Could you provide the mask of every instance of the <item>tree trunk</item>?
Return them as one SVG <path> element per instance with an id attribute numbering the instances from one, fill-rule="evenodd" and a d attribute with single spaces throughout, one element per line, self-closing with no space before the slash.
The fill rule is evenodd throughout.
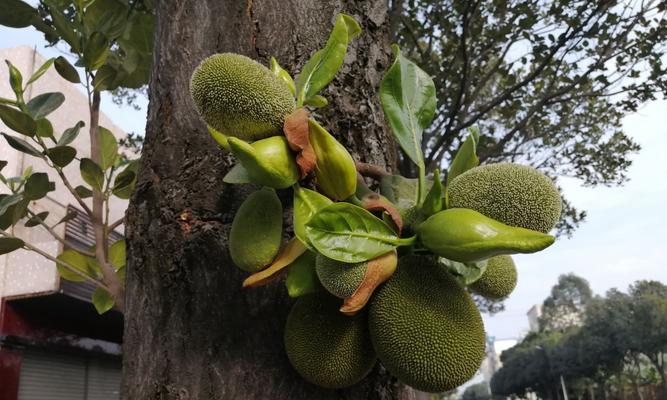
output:
<path id="1" fill-rule="evenodd" d="M 387 134 L 377 96 L 379 82 L 390 61 L 387 34 L 387 13 L 385 0 L 247 0 L 166 0 L 158 2 L 153 71 L 149 90 L 150 102 L 146 137 L 137 187 L 127 214 L 128 262 L 124 344 L 124 398 L 131 399 L 412 399 L 415 392 L 399 384 L 378 365 L 367 379 L 349 390 L 325 390 L 305 382 L 290 366 L 283 350 L 283 328 L 291 303 L 281 282 L 257 289 L 241 289 L 245 275 L 232 265 L 227 249 L 227 239 L 234 212 L 252 188 L 226 185 L 221 179 L 233 163 L 232 157 L 218 148 L 195 110 L 189 94 L 189 81 L 192 71 L 202 59 L 216 52 L 238 52 L 267 64 L 269 56 L 275 56 L 284 68 L 294 73 L 326 41 L 336 14 L 343 11 L 355 17 L 364 29 L 363 35 L 352 44 L 342 70 L 324 94 L 331 102 L 319 119 L 339 138 L 357 160 L 376 163 L 389 169 L 395 168 L 396 146 Z M 280 191 L 285 206 L 290 204 L 290 191 Z"/>

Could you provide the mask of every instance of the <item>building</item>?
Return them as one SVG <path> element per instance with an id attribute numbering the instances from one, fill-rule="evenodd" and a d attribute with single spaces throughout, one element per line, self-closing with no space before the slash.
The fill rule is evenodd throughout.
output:
<path id="1" fill-rule="evenodd" d="M 71 400 L 119 400 L 121 368 L 122 314 L 113 310 L 100 317 L 90 302 L 93 285 L 60 280 L 54 263 L 37 254 L 22 250 L 0 256 L 0 400 L 64 399 Z M 17 176 L 30 165 L 34 171 L 47 172 L 58 189 L 30 206 L 38 212 L 49 211 L 47 222 L 55 223 L 68 213 L 76 212 L 75 200 L 63 185 L 56 173 L 41 160 L 19 152 L 9 147 L 4 139 L 0 138 L 0 159 L 9 162 L 2 172 L 7 176 Z M 52 67 L 25 95 L 26 101 L 44 92 L 61 92 L 66 96 L 65 104 L 48 116 L 56 133 L 61 133 L 81 119 L 87 123 L 89 117 L 87 97 L 77 86 L 63 80 Z M 78 212 L 75 218 L 54 228 L 58 235 L 73 243 L 73 247 L 85 248 L 95 242 L 91 226 L 84 213 Z M 8 59 L 22 72 L 25 82 L 46 60 L 29 47 L 20 47 L 0 50 L 0 59 Z M 63 245 L 41 227 L 25 228 L 20 222 L 11 230 L 13 234 L 55 256 L 63 250 Z M 8 84 L 8 72 L 3 63 L 0 69 L 0 98 L 15 98 Z M 90 154 L 89 138 L 85 127 L 72 145 L 81 154 Z M 64 168 L 74 187 L 83 183 L 76 162 Z M 122 217 L 127 203 L 117 199 L 110 206 L 111 221 Z M 121 138 L 125 134 L 100 112 L 100 124 Z M 0 131 L 13 133 L 0 121 Z M 114 234 L 111 240 L 117 240 L 122 236 Z M 0 193 L 7 191 L 2 187 Z"/>
<path id="2" fill-rule="evenodd" d="M 531 307 L 527 313 L 527 316 L 529 324 L 529 332 L 535 332 L 539 331 L 539 320 L 542 315 L 542 304 L 536 304 Z"/>
<path id="3" fill-rule="evenodd" d="M 486 341 L 486 356 L 480 367 L 484 381 L 488 384 L 490 384 L 492 376 L 502 367 L 502 363 L 500 359 L 502 352 L 512 347 L 518 343 L 519 339 L 512 338 L 504 339 L 497 339 L 493 336 L 487 336 Z"/>

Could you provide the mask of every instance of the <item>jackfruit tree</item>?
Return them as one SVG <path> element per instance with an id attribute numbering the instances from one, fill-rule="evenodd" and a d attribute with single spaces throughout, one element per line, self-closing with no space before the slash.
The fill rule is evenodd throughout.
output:
<path id="1" fill-rule="evenodd" d="M 509 173 L 513 187 L 534 195 L 523 198 L 515 190 L 488 190 L 488 195 L 517 213 L 514 219 L 492 214 L 482 207 L 454 205 L 452 196 L 456 179 L 480 167 L 477 155 L 479 132 L 473 128 L 446 170 L 428 170 L 422 151 L 422 132 L 433 123 L 437 91 L 430 77 L 387 40 L 386 9 L 383 1 L 267 2 L 204 1 L 200 3 L 167 1 L 158 6 L 155 64 L 146 148 L 135 194 L 128 214 L 130 247 L 125 352 L 127 398 L 229 398 L 326 399 L 409 398 L 413 389 L 442 393 L 461 385 L 476 374 L 485 352 L 485 332 L 480 312 L 470 293 L 496 257 L 541 251 L 555 242 L 547 226 L 522 224 L 515 221 L 551 220 L 553 181 L 531 169 L 539 187 L 525 175 Z M 417 176 L 394 175 L 398 148 L 415 166 Z M 503 272 L 486 276 L 489 285 L 507 283 Z M 483 171 L 472 183 L 494 180 Z M 160 354 L 150 359 L 139 354 Z"/>

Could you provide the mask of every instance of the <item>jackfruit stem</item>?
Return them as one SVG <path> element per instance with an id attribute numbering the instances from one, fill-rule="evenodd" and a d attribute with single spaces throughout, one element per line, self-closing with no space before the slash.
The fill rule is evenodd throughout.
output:
<path id="1" fill-rule="evenodd" d="M 393 241 L 393 245 L 394 244 L 398 246 L 409 246 L 413 245 L 416 241 L 417 240 L 417 236 L 416 235 L 408 238 L 399 238 Z"/>

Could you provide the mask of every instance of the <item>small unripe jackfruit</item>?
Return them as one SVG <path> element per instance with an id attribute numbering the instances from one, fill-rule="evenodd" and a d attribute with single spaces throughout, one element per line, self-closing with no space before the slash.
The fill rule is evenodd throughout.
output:
<path id="1" fill-rule="evenodd" d="M 295 108 L 295 101 L 288 86 L 273 74 L 269 69 L 249 58 L 238 54 L 224 53 L 213 55 L 203 60 L 193 73 L 190 86 L 191 94 L 199 112 L 208 125 L 225 135 L 251 141 L 279 134 L 282 130 L 285 116 L 291 113 Z"/>
<path id="2" fill-rule="evenodd" d="M 351 264 L 346 263 L 330 259 L 318 253 L 316 263 L 316 272 L 322 286 L 330 293 L 340 298 L 346 298 L 352 295 L 357 289 L 363 280 L 368 262 L 355 263 Z"/>
<path id="3" fill-rule="evenodd" d="M 340 301 L 326 293 L 322 292 L 299 297 L 290 312 L 286 324 L 284 338 L 286 353 L 292 365 L 303 378 L 312 383 L 327 388 L 337 389 L 350 386 L 358 382 L 366 376 L 376 362 L 376 356 L 368 335 L 367 317 L 365 311 L 350 317 L 338 312 Z"/>
<path id="4" fill-rule="evenodd" d="M 559 220 L 562 206 L 559 192 L 551 179 L 532 167 L 517 164 L 503 163 L 486 165 L 473 168 L 455 178 L 448 189 L 449 203 L 450 208 L 467 208 L 475 210 L 489 217 L 510 225 L 538 231 L 546 233 L 552 229 Z"/>
<path id="5" fill-rule="evenodd" d="M 500 299 L 505 297 L 512 293 L 517 283 L 517 271 L 512 256 L 504 255 L 493 257 L 488 260 L 486 269 L 482 276 L 476 281 L 472 283 L 469 287 L 473 292 L 489 299 Z"/>
<path id="6" fill-rule="evenodd" d="M 228 144 L 232 152 L 240 161 L 252 182 L 278 189 L 286 188 L 294 184 L 299 179 L 299 173 L 297 165 L 286 138 L 282 136 L 277 136 L 264 139 L 249 143 L 236 138 L 228 138 Z"/>
<path id="7" fill-rule="evenodd" d="M 413 256 L 401 257 L 396 273 L 374 294 L 369 311 L 369 327 L 372 343 L 383 365 L 401 381 L 419 390 L 430 392 L 445 392 L 462 384 L 471 378 L 478 369 L 485 354 L 485 332 L 480 314 L 470 296 L 445 269 L 438 265 L 433 258 Z"/>
<path id="8" fill-rule="evenodd" d="M 238 210 L 233 220 L 229 238 L 229 249 L 232 260 L 240 269 L 250 272 L 257 272 L 271 263 L 279 251 L 282 239 L 282 205 L 274 190 L 270 188 L 264 188 L 249 195 Z"/>

